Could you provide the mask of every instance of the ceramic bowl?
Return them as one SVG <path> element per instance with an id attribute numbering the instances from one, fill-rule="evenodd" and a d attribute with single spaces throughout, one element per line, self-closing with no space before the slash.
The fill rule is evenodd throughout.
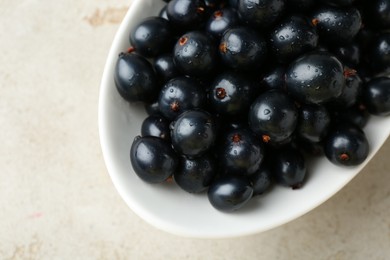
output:
<path id="1" fill-rule="evenodd" d="M 134 137 L 140 133 L 140 127 L 143 120 L 146 116 L 143 106 L 139 104 L 129 104 L 119 96 L 115 87 L 113 78 L 115 64 L 119 53 L 127 50 L 129 46 L 128 37 L 133 25 L 143 18 L 149 16 L 156 16 L 165 3 L 160 0 L 135 0 L 121 24 L 112 44 L 105 67 L 101 83 L 98 114 L 100 141 L 105 162 L 112 181 L 120 195 L 129 207 L 144 220 L 159 229 L 181 236 L 203 238 L 221 238 L 242 236 L 256 233 L 271 229 L 293 220 L 312 210 L 330 198 L 341 189 L 357 175 L 370 160 L 389 136 L 390 128 L 390 118 L 371 117 L 368 124 L 364 129 L 370 144 L 370 152 L 366 161 L 361 166 L 350 168 L 345 168 L 332 165 L 325 157 L 310 162 L 308 166 L 308 178 L 304 186 L 298 190 L 281 187 L 275 187 L 265 196 L 252 199 L 246 207 L 234 213 L 224 213 L 216 210 L 210 205 L 206 194 L 188 194 L 173 183 L 168 183 L 153 185 L 141 181 L 133 171 L 129 157 L 129 151 Z"/>

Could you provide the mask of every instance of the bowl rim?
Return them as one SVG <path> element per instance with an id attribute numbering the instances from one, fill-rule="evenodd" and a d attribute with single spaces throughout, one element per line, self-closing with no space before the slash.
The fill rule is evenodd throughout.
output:
<path id="1" fill-rule="evenodd" d="M 292 214 L 281 221 L 274 222 L 272 225 L 264 226 L 250 230 L 216 233 L 207 232 L 203 231 L 197 232 L 190 228 L 184 228 L 176 225 L 170 221 L 157 217 L 150 212 L 136 201 L 128 196 L 125 187 L 120 182 L 120 178 L 116 175 L 117 169 L 110 155 L 110 147 L 109 130 L 107 126 L 107 115 L 105 110 L 109 101 L 105 96 L 108 90 L 109 86 L 113 84 L 113 80 L 112 75 L 113 71 L 113 67 L 120 49 L 122 39 L 124 34 L 127 34 L 129 25 L 125 22 L 130 20 L 136 13 L 141 11 L 144 5 L 152 5 L 154 0 L 134 0 L 130 6 L 116 33 L 108 54 L 104 68 L 100 86 L 98 105 L 98 126 L 99 138 L 104 161 L 109 175 L 117 191 L 130 209 L 134 212 L 141 218 L 151 225 L 166 232 L 184 237 L 199 238 L 225 238 L 240 237 L 255 234 L 266 231 L 285 224 L 312 211 L 312 210 L 331 198 L 352 180 L 371 160 L 383 145 L 390 134 L 390 128 L 387 128 L 379 141 L 381 145 L 376 145 L 373 150 L 371 146 L 368 158 L 360 165 L 353 170 L 353 174 L 347 178 L 344 182 L 340 182 L 338 186 L 320 200 L 313 204 L 304 211 Z M 370 115 L 375 122 L 386 121 L 386 125 L 390 125 L 390 117 L 386 119 Z"/>

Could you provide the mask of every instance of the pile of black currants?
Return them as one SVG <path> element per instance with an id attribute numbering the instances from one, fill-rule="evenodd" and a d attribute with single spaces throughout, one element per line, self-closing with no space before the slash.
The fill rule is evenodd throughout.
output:
<path id="1" fill-rule="evenodd" d="M 119 53 L 114 78 L 118 93 L 128 102 L 144 102 L 148 116 L 142 123 L 140 136 L 135 137 L 130 150 L 130 159 L 135 173 L 146 183 L 160 183 L 172 179 L 184 190 L 191 193 L 207 192 L 210 203 L 218 210 L 231 211 L 239 209 L 253 197 L 268 192 L 274 183 L 296 189 L 302 188 L 307 174 L 306 161 L 313 156 L 325 155 L 332 163 L 342 166 L 357 166 L 367 158 L 369 146 L 363 129 L 370 115 L 387 116 L 390 112 L 390 31 L 390 0 L 194 0 L 170 0 L 157 16 L 144 19 L 129 33 L 130 46 L 127 52 Z"/>

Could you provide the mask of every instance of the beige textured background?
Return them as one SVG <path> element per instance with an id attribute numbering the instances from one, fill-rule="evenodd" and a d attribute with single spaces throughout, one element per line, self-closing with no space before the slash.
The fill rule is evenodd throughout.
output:
<path id="1" fill-rule="evenodd" d="M 386 143 L 380 152 L 359 176 L 333 198 L 307 215 L 281 227 L 253 236 L 234 239 L 216 240 L 200 240 L 177 237 L 155 229 L 144 222 L 126 206 L 115 190 L 107 173 L 102 157 L 98 138 L 97 113 L 99 85 L 105 60 L 114 35 L 131 1 L 115 0 L 54 1 L 44 0 L 0 0 L 0 125 L 1 129 L 0 154 L 0 259 L 390 259 L 390 140 Z"/>

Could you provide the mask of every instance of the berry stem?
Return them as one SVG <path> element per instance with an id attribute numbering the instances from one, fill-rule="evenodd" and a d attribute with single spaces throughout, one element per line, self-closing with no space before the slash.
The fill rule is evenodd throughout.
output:
<path id="1" fill-rule="evenodd" d="M 170 105 L 171 110 L 175 112 L 179 111 L 180 107 L 178 102 L 177 101 L 173 101 Z"/>
<path id="2" fill-rule="evenodd" d="M 262 135 L 262 140 L 264 143 L 268 143 L 271 139 L 269 135 L 264 135 L 266 134 Z"/>
<path id="3" fill-rule="evenodd" d="M 179 41 L 179 45 L 182 46 L 186 44 L 188 40 L 188 37 L 184 36 L 180 38 Z"/>
<path id="4" fill-rule="evenodd" d="M 356 75 L 357 71 L 353 69 L 348 68 L 344 69 L 344 70 L 343 74 L 345 78 L 348 78 Z"/>
<path id="5" fill-rule="evenodd" d="M 338 157 L 343 161 L 348 161 L 350 158 L 348 154 L 344 153 L 343 153 Z"/>
<path id="6" fill-rule="evenodd" d="M 127 53 L 131 53 L 135 51 L 135 48 L 134 47 L 130 47 L 127 49 Z"/>
<path id="7" fill-rule="evenodd" d="M 232 137 L 232 141 L 235 143 L 237 143 L 241 141 L 241 136 L 238 134 L 234 134 Z"/>
<path id="8" fill-rule="evenodd" d="M 216 90 L 216 94 L 217 98 L 222 99 L 224 99 L 226 96 L 226 90 L 223 88 L 217 88 Z"/>
<path id="9" fill-rule="evenodd" d="M 223 13 L 221 10 L 216 11 L 214 12 L 214 16 L 215 18 L 219 18 L 222 17 Z"/>
<path id="10" fill-rule="evenodd" d="M 227 44 L 223 42 L 219 45 L 219 49 L 222 53 L 226 53 L 227 51 Z"/>

